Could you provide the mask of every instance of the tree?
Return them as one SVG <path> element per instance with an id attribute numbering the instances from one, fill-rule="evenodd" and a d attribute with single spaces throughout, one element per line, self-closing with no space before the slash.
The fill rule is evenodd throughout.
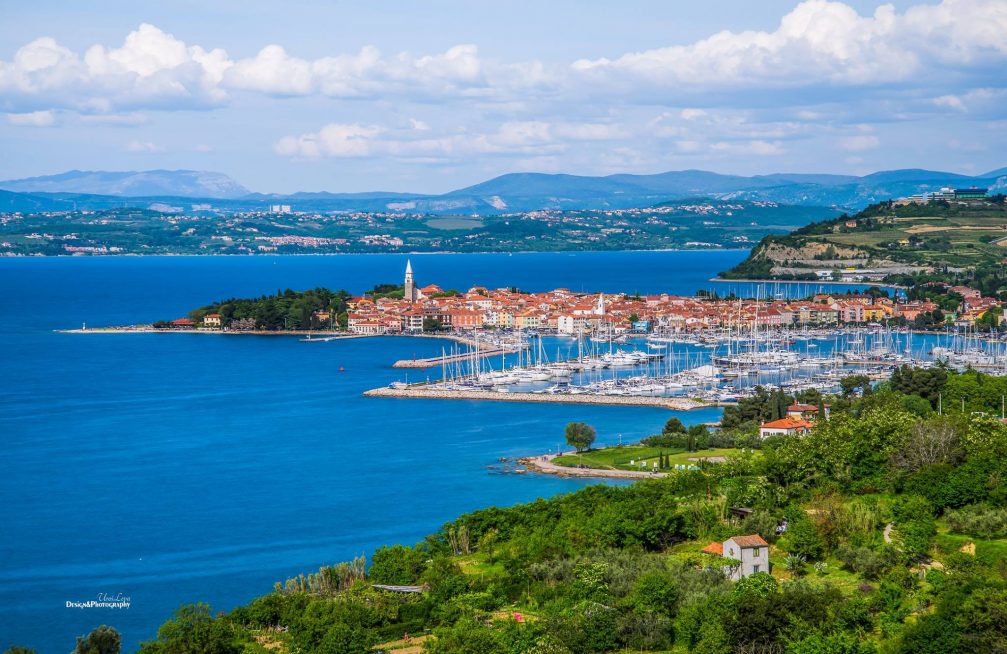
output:
<path id="1" fill-rule="evenodd" d="M 571 422 L 566 427 L 565 432 L 566 442 L 580 451 L 590 449 L 596 438 L 596 433 L 595 429 L 586 423 L 578 422 Z"/>
<path id="2" fill-rule="evenodd" d="M 423 319 L 422 330 L 425 332 L 431 332 L 440 331 L 445 328 L 442 323 L 439 319 L 427 316 Z"/>
<path id="3" fill-rule="evenodd" d="M 787 544 L 788 550 L 791 554 L 803 556 L 807 560 L 814 560 L 820 557 L 824 549 L 824 543 L 814 524 L 808 518 L 801 518 L 790 525 L 787 534 Z"/>
<path id="4" fill-rule="evenodd" d="M 680 433 L 686 433 L 686 428 L 682 422 L 678 417 L 673 416 L 667 420 L 661 432 L 665 434 Z"/>
<path id="5" fill-rule="evenodd" d="M 76 645 L 73 654 L 119 654 L 121 647 L 121 636 L 117 630 L 111 627 L 102 625 L 92 631 L 85 637 L 78 637 Z"/>

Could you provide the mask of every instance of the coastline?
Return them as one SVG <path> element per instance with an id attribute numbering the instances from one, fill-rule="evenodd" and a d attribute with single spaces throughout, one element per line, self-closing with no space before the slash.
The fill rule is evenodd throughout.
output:
<path id="1" fill-rule="evenodd" d="M 484 343 L 475 339 L 448 333 L 440 334 L 407 333 L 359 334 L 339 331 L 293 330 L 276 331 L 262 330 L 231 331 L 207 329 L 158 329 L 148 325 L 135 325 L 131 326 L 119 326 L 58 329 L 52 330 L 56 333 L 67 334 L 203 334 L 225 336 L 310 336 L 319 342 L 335 340 L 386 337 L 438 339 L 447 340 L 470 346 L 480 351 L 490 346 L 499 347 L 490 343 Z"/>
<path id="2" fill-rule="evenodd" d="M 565 455 L 574 454 L 574 452 L 564 452 L 557 454 L 549 454 L 518 458 L 517 462 L 524 466 L 526 470 L 540 474 L 545 474 L 566 477 L 606 478 L 619 479 L 651 479 L 667 477 L 668 473 L 664 472 L 647 472 L 615 469 L 577 468 L 562 466 L 552 463 L 555 458 Z"/>
<path id="3" fill-rule="evenodd" d="M 481 400 L 533 403 L 582 404 L 664 408 L 676 411 L 685 411 L 718 406 L 717 404 L 698 401 L 690 398 L 646 396 L 615 395 L 567 394 L 552 394 L 517 392 L 499 392 L 476 390 L 462 390 L 450 391 L 424 388 L 418 386 L 398 389 L 387 387 L 372 389 L 364 392 L 363 397 L 377 397 L 407 399 Z"/>
<path id="4" fill-rule="evenodd" d="M 714 277 L 707 280 L 711 282 L 728 283 L 782 284 L 834 285 L 849 286 L 875 286 L 881 288 L 887 288 L 904 290 L 909 287 L 902 285 L 879 282 L 853 282 L 829 280 L 799 280 L 777 279 L 729 279 L 718 277 Z"/>
<path id="5" fill-rule="evenodd" d="M 7 253 L 0 254 L 0 258 L 23 259 L 113 258 L 136 257 L 140 258 L 175 257 L 209 258 L 214 257 L 257 257 L 261 258 L 278 257 L 374 256 L 399 255 L 403 256 L 446 255 L 488 255 L 561 254 L 631 252 L 749 252 L 751 248 L 722 247 L 694 248 L 673 247 L 668 248 L 581 250 L 523 250 L 501 251 L 401 251 L 363 252 L 273 253 L 187 253 L 167 252 L 146 254 L 130 252 L 118 253 L 25 254 Z"/>

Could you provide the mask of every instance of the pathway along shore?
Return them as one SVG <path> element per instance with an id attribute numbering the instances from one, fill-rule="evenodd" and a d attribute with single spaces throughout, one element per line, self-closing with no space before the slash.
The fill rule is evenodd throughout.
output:
<path id="1" fill-rule="evenodd" d="M 552 394 L 517 392 L 500 392 L 477 390 L 443 390 L 418 387 L 406 388 L 378 388 L 363 392 L 365 397 L 462 400 L 483 400 L 537 403 L 583 404 L 655 407 L 683 411 L 714 406 L 717 405 L 688 398 L 620 395 Z"/>
<path id="2" fill-rule="evenodd" d="M 524 465 L 526 469 L 539 473 L 567 477 L 617 478 L 622 479 L 649 479 L 665 477 L 668 473 L 660 472 L 650 472 L 615 469 L 580 468 L 563 466 L 552 463 L 553 459 L 563 455 L 574 454 L 576 452 L 568 452 L 560 454 L 550 454 L 531 457 L 518 458 L 518 463 Z"/>

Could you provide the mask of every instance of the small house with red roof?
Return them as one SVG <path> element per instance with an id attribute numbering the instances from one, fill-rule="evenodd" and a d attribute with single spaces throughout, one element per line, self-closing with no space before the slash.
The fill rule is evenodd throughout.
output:
<path id="1" fill-rule="evenodd" d="M 802 418 L 795 418 L 788 415 L 784 418 L 764 423 L 760 427 L 760 437 L 763 438 L 774 435 L 789 435 L 806 433 L 814 424 Z"/>
<path id="2" fill-rule="evenodd" d="M 701 551 L 705 553 L 739 562 L 739 563 L 725 566 L 725 573 L 734 581 L 761 572 L 770 572 L 769 557 L 769 544 L 758 534 L 731 537 L 722 543 L 716 542 L 710 544 Z"/>

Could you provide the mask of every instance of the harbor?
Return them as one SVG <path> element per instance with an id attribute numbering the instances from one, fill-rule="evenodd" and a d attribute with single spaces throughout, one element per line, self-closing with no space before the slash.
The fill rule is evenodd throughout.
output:
<path id="1" fill-rule="evenodd" d="M 922 368 L 939 365 L 958 370 L 971 368 L 995 375 L 1007 374 L 1007 343 L 976 332 L 915 333 L 910 330 L 859 327 L 845 328 L 734 330 L 706 330 L 673 334 L 622 336 L 614 338 L 544 334 L 520 334 L 509 338 L 509 351 L 455 348 L 423 363 L 440 365 L 440 377 L 420 381 L 407 379 L 364 393 L 369 397 L 488 400 L 662 407 L 682 411 L 696 408 L 732 404 L 759 391 L 780 389 L 789 394 L 839 394 L 845 377 L 857 376 L 875 382 L 888 379 L 896 368 L 905 365 Z"/>

